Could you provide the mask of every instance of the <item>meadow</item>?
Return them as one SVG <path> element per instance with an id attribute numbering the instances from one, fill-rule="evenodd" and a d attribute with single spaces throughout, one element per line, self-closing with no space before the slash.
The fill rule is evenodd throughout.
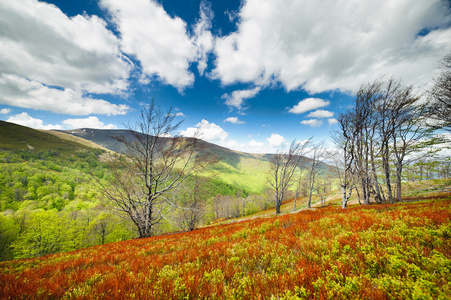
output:
<path id="1" fill-rule="evenodd" d="M 241 299 L 451 299 L 451 198 L 449 192 L 431 200 L 385 205 L 352 206 L 345 210 L 332 206 L 282 215 L 243 221 L 224 225 L 207 227 L 190 232 L 113 243 L 66 253 L 55 254 L 33 259 L 9 261 L 0 263 L 0 299 Z"/>

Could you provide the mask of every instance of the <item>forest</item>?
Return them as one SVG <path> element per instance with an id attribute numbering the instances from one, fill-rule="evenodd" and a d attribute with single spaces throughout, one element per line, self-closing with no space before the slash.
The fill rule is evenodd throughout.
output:
<path id="1" fill-rule="evenodd" d="M 85 149 L 77 151 L 53 150 L 9 150 L 0 152 L 0 163 L 2 171 L 0 175 L 0 213 L 0 259 L 5 260 L 40 256 L 60 252 L 64 252 L 101 244 L 130 239 L 136 237 L 136 230 L 128 219 L 114 213 L 108 205 L 94 179 L 108 181 L 109 168 L 101 159 L 105 151 L 97 149 Z M 202 224 L 217 218 L 230 218 L 253 213 L 259 210 L 269 208 L 271 204 L 259 195 L 246 195 L 247 192 L 216 179 L 202 179 L 204 199 L 208 199 L 203 216 Z M 184 223 L 166 221 L 161 224 L 155 234 L 186 229 Z M 178 200 L 182 202 L 188 198 L 187 192 L 180 190 L 177 194 Z M 186 185 L 193 185 L 196 179 L 188 178 Z"/>

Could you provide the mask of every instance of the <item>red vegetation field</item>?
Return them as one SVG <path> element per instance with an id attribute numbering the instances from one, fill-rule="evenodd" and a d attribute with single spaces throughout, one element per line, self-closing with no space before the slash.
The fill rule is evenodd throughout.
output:
<path id="1" fill-rule="evenodd" d="M 451 299 L 451 199 L 388 205 L 355 206 L 343 211 L 335 206 L 277 217 L 264 218 L 220 226 L 205 228 L 192 232 L 109 244 L 72 252 L 32 259 L 4 262 L 0 264 L 0 299 L 7 299 L 193 299 L 312 299 Z"/>

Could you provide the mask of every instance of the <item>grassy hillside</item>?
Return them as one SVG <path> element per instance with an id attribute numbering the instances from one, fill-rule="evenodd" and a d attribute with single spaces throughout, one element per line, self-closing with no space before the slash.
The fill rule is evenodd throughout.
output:
<path id="1" fill-rule="evenodd" d="M 211 168 L 210 172 L 203 172 L 207 176 L 214 176 L 219 180 L 227 184 L 240 188 L 248 194 L 257 193 L 263 193 L 267 186 L 267 180 L 272 154 L 258 154 L 246 153 L 232 150 L 210 143 L 203 141 L 199 141 L 202 151 L 215 154 L 220 159 L 219 163 Z M 128 139 L 132 137 L 128 130 L 105 130 L 84 128 L 82 129 L 64 131 L 64 133 L 91 141 L 108 149 L 118 152 L 125 152 L 126 150 L 123 145 L 113 138 L 116 136 L 122 136 Z"/>
<path id="2" fill-rule="evenodd" d="M 36 130 L 23 126 L 3 121 L 0 121 L 0 150 L 33 150 L 37 151 L 46 150 L 52 150 L 73 151 L 79 149 L 86 150 L 91 148 L 89 147 L 73 141 L 61 138 L 43 131 Z"/>
<path id="3" fill-rule="evenodd" d="M 437 200 L 390 205 L 353 206 L 346 210 L 331 206 L 326 208 L 269 218 L 262 218 L 227 225 L 205 228 L 192 232 L 115 243 L 72 252 L 25 260 L 12 261 L 0 263 L 0 299 L 54 298 L 65 299 L 79 298 L 86 299 L 335 299 L 451 299 L 451 198 L 445 197 Z"/>
<path id="4" fill-rule="evenodd" d="M 65 140 L 79 144 L 80 144 L 87 147 L 95 149 L 100 149 L 106 151 L 110 151 L 110 150 L 91 141 L 71 135 L 64 132 L 52 130 L 39 130 L 41 131 L 55 136 L 63 140 Z"/>

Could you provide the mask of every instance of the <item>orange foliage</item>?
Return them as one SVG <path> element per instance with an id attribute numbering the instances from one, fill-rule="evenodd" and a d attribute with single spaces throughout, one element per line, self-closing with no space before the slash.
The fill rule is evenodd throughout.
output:
<path id="1" fill-rule="evenodd" d="M 331 206 L 327 208 L 200 229 L 196 231 L 109 244 L 76 251 L 32 259 L 12 261 L 0 263 L 0 299 L 7 299 L 183 299 L 267 299 L 273 297 L 281 299 L 308 299 L 355 298 L 359 299 L 450 298 L 451 226 L 451 200 L 431 202 L 404 203 L 393 205 L 354 206 L 346 210 Z"/>

